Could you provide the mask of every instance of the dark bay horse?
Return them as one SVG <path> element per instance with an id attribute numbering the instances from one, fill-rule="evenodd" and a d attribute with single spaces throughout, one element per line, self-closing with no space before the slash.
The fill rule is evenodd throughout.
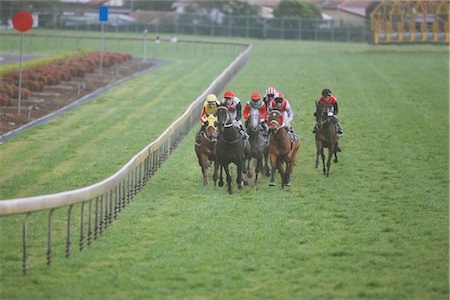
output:
<path id="1" fill-rule="evenodd" d="M 300 146 L 300 138 L 293 141 L 285 127 L 281 127 L 282 122 L 281 119 L 281 113 L 276 110 L 272 110 L 269 114 L 268 118 L 269 126 L 269 139 L 268 152 L 272 168 L 271 169 L 271 180 L 268 186 L 275 186 L 274 175 L 276 168 L 281 175 L 282 183 L 282 189 L 285 186 L 290 186 L 290 178 L 296 159 L 297 152 Z M 285 168 L 283 167 L 283 163 L 285 164 Z"/>
<path id="2" fill-rule="evenodd" d="M 248 120 L 246 123 L 247 132 L 249 135 L 250 150 L 249 154 L 247 158 L 247 175 L 250 179 L 252 176 L 252 172 L 250 166 L 250 164 L 253 157 L 256 161 L 255 172 L 255 183 L 257 182 L 259 173 L 263 168 L 263 160 L 264 162 L 264 169 L 267 177 L 269 173 L 268 163 L 267 144 L 267 137 L 262 126 L 259 121 L 259 115 L 258 111 L 252 111 Z"/>
<path id="3" fill-rule="evenodd" d="M 221 169 L 220 171 L 219 186 L 223 186 L 222 168 L 226 172 L 228 188 L 228 192 L 232 194 L 231 178 L 229 166 L 230 163 L 234 163 L 237 167 L 237 176 L 236 181 L 240 190 L 244 184 L 243 173 L 246 173 L 245 166 L 245 160 L 250 147 L 248 142 L 243 137 L 237 128 L 233 124 L 231 115 L 228 109 L 224 106 L 219 106 L 217 111 L 218 133 L 218 138 L 215 145 L 216 163 L 215 170 L 213 178 L 216 185 L 218 177 L 218 166 L 220 165 Z"/>
<path id="4" fill-rule="evenodd" d="M 323 174 L 328 177 L 330 172 L 331 164 L 331 159 L 334 154 L 334 162 L 337 163 L 338 161 L 337 155 L 338 143 L 339 138 L 336 132 L 335 120 L 333 114 L 330 110 L 329 106 L 325 104 L 319 103 L 317 105 L 315 114 L 317 123 L 317 127 L 315 132 L 316 150 L 316 159 L 315 168 L 319 168 L 319 155 L 322 159 L 323 169 Z M 324 148 L 328 148 L 328 158 L 326 166 L 325 164 L 325 159 Z"/>
<path id="5" fill-rule="evenodd" d="M 199 164 L 201 168 L 203 176 L 203 184 L 206 185 L 208 184 L 208 168 L 209 162 L 214 161 L 215 164 L 215 151 L 214 147 L 216 140 L 216 129 L 217 123 L 216 116 L 212 115 L 209 115 L 205 124 L 205 130 L 200 133 L 200 143 L 196 143 L 194 148 L 197 155 Z"/>

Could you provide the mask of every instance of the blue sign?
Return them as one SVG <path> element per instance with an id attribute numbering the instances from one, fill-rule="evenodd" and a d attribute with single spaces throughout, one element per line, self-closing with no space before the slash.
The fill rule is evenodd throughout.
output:
<path id="1" fill-rule="evenodd" d="M 108 20 L 108 7 L 106 6 L 100 6 L 99 9 L 99 21 L 102 22 L 107 22 Z"/>

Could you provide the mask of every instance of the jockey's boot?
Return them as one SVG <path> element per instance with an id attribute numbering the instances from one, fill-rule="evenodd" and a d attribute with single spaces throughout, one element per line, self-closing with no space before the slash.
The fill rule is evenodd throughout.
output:
<path id="1" fill-rule="evenodd" d="M 240 132 L 244 139 L 247 140 L 249 139 L 249 135 L 244 131 L 246 130 L 240 129 Z"/>
<path id="2" fill-rule="evenodd" d="M 336 132 L 339 137 L 342 137 L 344 134 L 344 132 L 343 132 L 339 123 L 340 122 L 336 122 Z"/>
<path id="3" fill-rule="evenodd" d="M 241 124 L 238 128 L 239 128 L 241 134 L 245 140 L 249 140 L 249 136 L 246 132 L 242 126 Z"/>
<path id="4" fill-rule="evenodd" d="M 317 132 L 316 131 L 318 130 L 318 125 L 316 124 L 313 129 L 312 132 L 313 134 Z"/>

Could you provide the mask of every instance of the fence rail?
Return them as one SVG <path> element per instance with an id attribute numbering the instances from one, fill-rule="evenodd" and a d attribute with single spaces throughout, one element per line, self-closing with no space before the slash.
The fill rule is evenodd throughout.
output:
<path id="1" fill-rule="evenodd" d="M 246 47 L 234 60 L 186 110 L 183 114 L 170 125 L 158 138 L 143 149 L 118 171 L 107 179 L 92 185 L 78 189 L 54 194 L 17 199 L 0 200 L 0 218 L 15 215 L 24 215 L 22 227 L 23 248 L 22 269 L 23 275 L 27 274 L 28 265 L 27 244 L 28 218 L 32 213 L 40 211 L 48 211 L 48 237 L 47 264 L 51 266 L 52 258 L 52 217 L 55 209 L 68 208 L 66 248 L 66 257 L 70 257 L 72 245 L 72 213 L 75 206 L 80 206 L 80 233 L 79 248 L 81 252 L 85 248 L 85 243 L 89 245 L 102 234 L 107 227 L 116 219 L 118 215 L 133 199 L 138 192 L 159 168 L 193 126 L 198 122 L 202 104 L 207 94 L 212 93 L 219 93 L 236 73 L 241 69 L 246 62 L 252 47 L 252 44 L 239 44 Z"/>

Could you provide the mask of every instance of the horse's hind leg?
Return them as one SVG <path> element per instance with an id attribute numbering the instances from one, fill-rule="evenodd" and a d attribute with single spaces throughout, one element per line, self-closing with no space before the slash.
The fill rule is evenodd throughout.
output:
<path id="1" fill-rule="evenodd" d="M 247 161 L 247 177 L 250 178 L 253 176 L 250 166 L 251 162 L 251 158 L 248 158 Z"/>
<path id="2" fill-rule="evenodd" d="M 333 155 L 333 149 L 329 148 L 328 158 L 327 161 L 327 166 L 326 175 L 328 178 L 330 170 L 331 166 L 331 159 Z"/>
<path id="3" fill-rule="evenodd" d="M 223 187 L 224 183 L 223 178 L 223 167 L 224 166 L 220 165 L 220 169 L 219 182 L 219 187 Z"/>
<path id="4" fill-rule="evenodd" d="M 334 163 L 336 163 L 338 162 L 337 151 L 338 143 L 337 145 L 337 142 L 334 150 L 334 161 L 333 159 Z"/>

